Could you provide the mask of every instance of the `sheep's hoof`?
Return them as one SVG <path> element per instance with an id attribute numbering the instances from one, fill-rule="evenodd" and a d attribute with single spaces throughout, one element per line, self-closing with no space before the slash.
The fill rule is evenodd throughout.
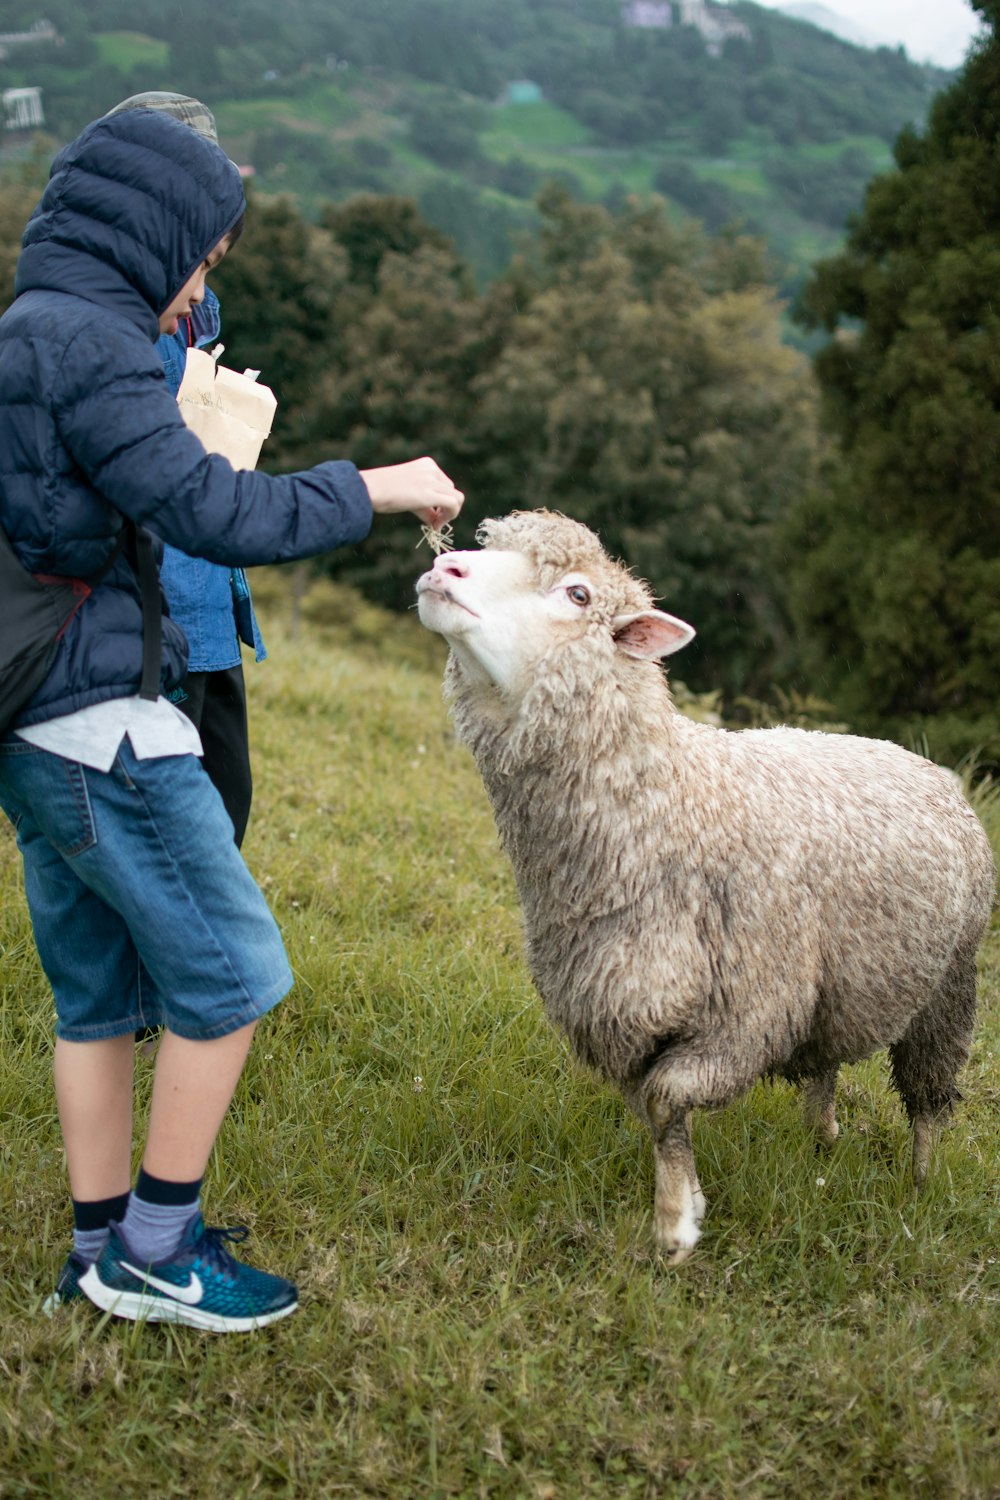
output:
<path id="1" fill-rule="evenodd" d="M 665 1259 L 673 1268 L 688 1259 L 701 1237 L 700 1220 L 704 1213 L 704 1198 L 700 1193 L 701 1211 L 696 1219 L 694 1212 L 686 1211 L 679 1216 L 672 1214 L 668 1216 L 657 1213 L 655 1220 L 655 1235 L 658 1246 Z"/>
<path id="2" fill-rule="evenodd" d="M 682 1244 L 673 1236 L 665 1237 L 657 1233 L 657 1240 L 658 1246 L 663 1257 L 671 1268 L 678 1267 L 692 1256 L 699 1234 L 692 1243 Z"/>
<path id="3" fill-rule="evenodd" d="M 820 1078 L 807 1080 L 803 1093 L 804 1112 L 809 1127 L 814 1131 L 821 1146 L 832 1147 L 840 1132 L 835 1110 L 835 1073 Z"/>

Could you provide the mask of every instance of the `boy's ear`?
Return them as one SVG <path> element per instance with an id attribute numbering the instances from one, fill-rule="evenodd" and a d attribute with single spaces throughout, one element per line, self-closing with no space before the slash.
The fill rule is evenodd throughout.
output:
<path id="1" fill-rule="evenodd" d="M 683 648 L 694 639 L 696 632 L 690 625 L 676 617 L 659 610 L 649 610 L 638 613 L 616 617 L 612 624 L 612 633 L 616 647 L 625 654 L 639 659 L 655 659 L 669 655 Z"/>

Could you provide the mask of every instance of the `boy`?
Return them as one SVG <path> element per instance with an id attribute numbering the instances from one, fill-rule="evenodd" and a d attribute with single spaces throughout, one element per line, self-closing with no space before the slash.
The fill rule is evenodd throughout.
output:
<path id="1" fill-rule="evenodd" d="M 98 1306 L 128 1318 L 169 1320 L 223 1332 L 264 1326 L 296 1309 L 294 1284 L 236 1261 L 227 1247 L 242 1232 L 205 1228 L 198 1208 L 201 1178 L 260 1017 L 285 995 L 293 982 L 276 926 L 237 849 L 222 803 L 198 764 L 198 730 L 164 698 L 184 674 L 184 634 L 164 616 L 156 701 L 138 694 L 143 675 L 143 611 L 135 564 L 145 544 L 141 531 L 70 620 L 50 673 L 0 743 L 0 804 L 16 826 L 36 942 L 56 1000 L 55 1086 L 74 1205 L 74 1250 L 59 1282 L 64 1295 L 78 1287 Z M 410 510 L 436 528 L 458 514 L 463 497 L 430 458 L 361 474 L 349 463 L 327 463 L 305 473 L 275 477 L 234 470 L 186 430 L 153 346 L 204 298 L 206 276 L 238 238 L 244 207 L 240 175 L 216 144 L 162 112 L 133 109 L 96 121 L 55 159 L 46 193 L 25 231 L 12 305 L 0 321 L 0 522 L 24 566 L 37 573 L 86 579 L 110 557 L 126 517 L 187 553 L 232 566 L 293 559 L 362 539 L 376 514 Z M 142 1170 L 131 1195 L 133 1034 L 162 1024 Z"/>

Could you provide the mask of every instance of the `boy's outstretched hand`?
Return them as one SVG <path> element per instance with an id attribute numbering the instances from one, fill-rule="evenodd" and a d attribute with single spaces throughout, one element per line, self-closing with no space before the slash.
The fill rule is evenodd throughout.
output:
<path id="1" fill-rule="evenodd" d="M 376 514 L 389 514 L 411 511 L 423 522 L 435 530 L 452 521 L 458 515 L 465 497 L 432 458 L 426 456 L 411 461 L 361 472 Z"/>

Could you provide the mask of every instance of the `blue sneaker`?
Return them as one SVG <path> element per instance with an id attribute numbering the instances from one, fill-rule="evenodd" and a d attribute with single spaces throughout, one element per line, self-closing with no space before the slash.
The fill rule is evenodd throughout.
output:
<path id="1" fill-rule="evenodd" d="M 225 1247 L 225 1242 L 242 1242 L 249 1234 L 245 1226 L 229 1229 L 206 1227 L 199 1212 L 189 1222 L 177 1250 L 170 1257 L 144 1265 L 121 1237 L 121 1226 L 112 1224 L 109 1242 L 99 1258 L 79 1280 L 80 1289 L 97 1307 L 128 1320 L 168 1321 L 214 1332 L 241 1332 L 261 1328 L 295 1311 L 299 1303 L 295 1284 L 237 1261 Z"/>
<path id="2" fill-rule="evenodd" d="M 88 1268 L 89 1262 L 75 1252 L 71 1251 L 59 1276 L 54 1290 L 45 1300 L 42 1305 L 42 1312 L 47 1316 L 52 1317 L 57 1309 L 68 1302 L 85 1299 L 79 1285 L 80 1279 Z"/>

